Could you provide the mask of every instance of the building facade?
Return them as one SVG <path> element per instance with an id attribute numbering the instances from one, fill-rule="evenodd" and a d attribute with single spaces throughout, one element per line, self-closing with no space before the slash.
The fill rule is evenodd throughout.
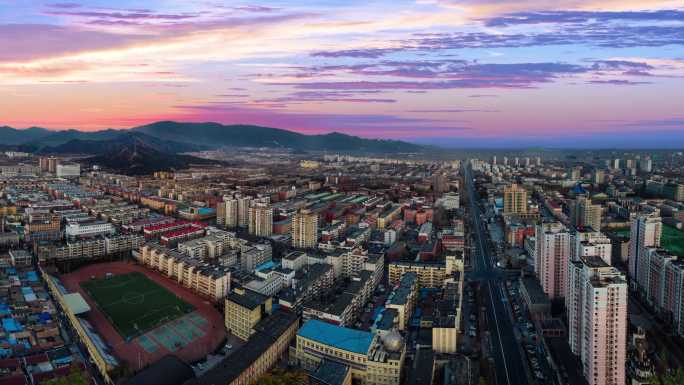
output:
<path id="1" fill-rule="evenodd" d="M 580 357 L 583 367 L 584 376 L 590 385 L 625 385 L 625 371 L 628 319 L 627 320 L 628 286 L 623 274 L 597 257 L 585 257 L 578 261 L 570 263 L 570 285 L 566 299 L 569 324 L 569 340 L 572 352 Z"/>
<path id="2" fill-rule="evenodd" d="M 563 298 L 565 294 L 565 289 L 567 277 L 568 262 L 571 256 L 571 235 L 565 226 L 558 222 L 552 222 L 548 223 L 543 223 L 536 226 L 535 236 L 536 240 L 535 245 L 535 271 L 539 279 L 544 292 L 548 295 L 551 300 Z"/>
<path id="3" fill-rule="evenodd" d="M 575 200 L 571 206 L 571 221 L 574 226 L 584 228 L 589 227 L 596 231 L 600 231 L 601 227 L 602 213 L 602 206 L 597 204 L 593 204 L 590 199 L 584 196 L 580 196 Z"/>
<path id="4" fill-rule="evenodd" d="M 269 237 L 272 235 L 273 223 L 273 211 L 269 204 L 261 203 L 255 203 L 249 209 L 249 214 L 248 229 L 250 234 L 261 237 Z"/>
<path id="5" fill-rule="evenodd" d="M 405 342 L 396 334 L 391 332 L 391 338 L 383 337 L 379 334 L 341 327 L 330 324 L 317 320 L 308 320 L 298 332 L 294 352 L 291 351 L 292 361 L 306 370 L 315 370 L 325 360 L 331 360 L 349 367 L 352 374 L 352 379 L 366 385 L 400 385 L 401 377 L 406 351 Z"/>
<path id="6" fill-rule="evenodd" d="M 662 223 L 659 214 L 655 213 L 649 214 L 638 214 L 632 221 L 630 231 L 630 238 L 628 268 L 629 277 L 631 281 L 638 281 L 639 275 L 645 273 L 638 271 L 642 264 L 640 260 L 648 248 L 655 248 L 660 247 L 660 241 L 662 233 Z"/>
<path id="7" fill-rule="evenodd" d="M 318 223 L 319 219 L 317 214 L 308 210 L 302 210 L 293 216 L 291 228 L 292 236 L 292 246 L 296 248 L 315 248 L 318 242 Z"/>
<path id="8" fill-rule="evenodd" d="M 504 209 L 503 214 L 523 214 L 527 213 L 527 204 L 528 200 L 527 191 L 522 187 L 516 184 L 512 184 L 511 186 L 504 188 Z"/>

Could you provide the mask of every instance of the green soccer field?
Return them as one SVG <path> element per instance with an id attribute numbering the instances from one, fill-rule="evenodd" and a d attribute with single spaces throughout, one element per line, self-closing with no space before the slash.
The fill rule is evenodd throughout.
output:
<path id="1" fill-rule="evenodd" d="M 81 283 L 82 287 L 95 302 L 99 309 L 103 312 L 123 338 L 127 340 L 142 334 L 162 324 L 175 319 L 194 310 L 193 306 L 187 303 L 166 289 L 151 280 L 141 273 L 136 272 L 127 274 L 118 275 L 107 278 L 91 280 Z"/>
<path id="2" fill-rule="evenodd" d="M 663 225 L 661 239 L 661 247 L 673 254 L 677 256 L 684 256 L 684 231 L 678 229 L 674 227 L 667 225 Z M 630 236 L 630 228 L 624 228 L 616 231 L 619 235 Z"/>

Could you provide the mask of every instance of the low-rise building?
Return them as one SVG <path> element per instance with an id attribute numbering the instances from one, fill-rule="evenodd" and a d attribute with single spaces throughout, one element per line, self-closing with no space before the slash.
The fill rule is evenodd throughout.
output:
<path id="1" fill-rule="evenodd" d="M 462 257 L 458 256 L 446 256 L 444 262 L 423 262 L 401 261 L 394 261 L 389 264 L 388 272 L 390 284 L 394 285 L 398 283 L 403 275 L 408 272 L 413 272 L 417 274 L 420 288 L 441 288 L 446 280 L 451 276 L 454 271 L 459 271 L 463 272 L 464 267 Z"/>
<path id="2" fill-rule="evenodd" d="M 254 334 L 248 339 L 247 343 L 227 357 L 219 364 L 197 378 L 184 383 L 184 385 L 206 385 L 210 384 L 233 385 L 252 385 L 263 375 L 274 367 L 283 357 L 287 352 L 291 342 L 295 338 L 299 324 L 299 320 L 294 314 L 282 311 L 277 311 L 263 319 L 254 328 Z"/>
<path id="3" fill-rule="evenodd" d="M 317 319 L 341 326 L 350 326 L 357 320 L 366 304 L 370 299 L 373 290 L 371 272 L 367 271 L 362 271 L 358 276 L 352 277 L 350 283 L 340 290 L 336 288 L 335 293 L 330 293 L 327 295 L 320 295 L 320 297 L 312 301 L 305 303 L 303 307 L 303 320 Z"/>
<path id="4" fill-rule="evenodd" d="M 399 330 L 406 330 L 408 327 L 410 319 L 414 312 L 418 293 L 418 275 L 414 272 L 406 272 L 401 278 L 398 286 L 393 289 L 388 298 L 385 307 L 388 309 L 396 309 L 398 316 L 398 326 Z"/>
<path id="5" fill-rule="evenodd" d="M 317 263 L 308 266 L 297 272 L 292 282 L 291 286 L 283 290 L 279 293 L 278 300 L 279 305 L 286 309 L 297 312 L 301 310 L 304 303 L 309 301 L 322 292 L 329 289 L 333 286 L 334 278 L 333 267 L 329 264 Z"/>
<path id="6" fill-rule="evenodd" d="M 272 312 L 272 298 L 260 294 L 243 288 L 235 288 L 232 293 L 227 294 L 225 301 L 225 325 L 228 332 L 246 341 L 255 332 L 254 328 L 258 322 Z"/>
<path id="7" fill-rule="evenodd" d="M 149 243 L 142 247 L 138 256 L 139 261 L 146 266 L 160 272 L 183 286 L 191 289 L 200 295 L 215 301 L 221 301 L 230 291 L 230 270 L 215 261 L 197 259 L 155 243 Z"/>
<path id="8" fill-rule="evenodd" d="M 109 235 L 114 234 L 115 230 L 113 225 L 110 223 L 102 221 L 90 221 L 86 222 L 74 222 L 66 224 L 65 233 L 66 237 L 71 239 L 93 237 L 100 235 Z"/>
<path id="9" fill-rule="evenodd" d="M 308 320 L 297 333 L 296 346 L 291 353 L 291 361 L 307 370 L 313 371 L 325 360 L 331 360 L 349 367 L 351 372 L 352 379 L 361 383 L 371 385 L 400 385 L 406 351 L 406 347 L 402 338 L 396 331 L 383 335 L 337 326 L 318 320 Z"/>

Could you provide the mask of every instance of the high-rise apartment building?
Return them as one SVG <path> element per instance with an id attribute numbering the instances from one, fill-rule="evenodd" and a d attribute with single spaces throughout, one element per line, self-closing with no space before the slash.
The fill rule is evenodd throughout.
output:
<path id="1" fill-rule="evenodd" d="M 625 369 L 628 321 L 627 316 L 628 292 L 627 284 L 623 274 L 597 257 L 584 257 L 579 261 L 572 261 L 569 266 L 569 284 L 566 305 L 568 316 L 568 336 L 572 352 L 580 357 L 585 378 L 590 385 L 625 385 Z"/>
<path id="2" fill-rule="evenodd" d="M 248 230 L 250 234 L 263 237 L 268 237 L 272 235 L 273 221 L 273 211 L 270 205 L 265 203 L 254 203 L 249 209 L 249 213 Z"/>
<path id="3" fill-rule="evenodd" d="M 637 281 L 640 273 L 639 269 L 642 264 L 640 260 L 648 248 L 656 248 L 660 246 L 660 240 L 662 232 L 662 223 L 658 212 L 646 214 L 644 213 L 639 214 L 632 220 L 630 234 L 629 256 L 628 271 L 630 280 Z"/>
<path id="4" fill-rule="evenodd" d="M 603 169 L 598 169 L 598 168 L 593 170 L 592 175 L 592 180 L 593 184 L 598 185 L 600 185 L 604 183 L 605 179 L 605 173 Z"/>
<path id="5" fill-rule="evenodd" d="M 565 226 L 557 222 L 537 224 L 535 231 L 536 240 L 535 245 L 535 270 L 544 292 L 552 299 L 564 298 L 567 275 L 568 262 L 571 256 L 571 234 Z"/>
<path id="6" fill-rule="evenodd" d="M 638 290 L 646 301 L 652 306 L 662 305 L 665 293 L 665 274 L 666 266 L 672 262 L 677 260 L 677 257 L 671 255 L 664 250 L 655 248 L 647 248 L 642 254 L 639 260 L 639 264 L 637 272 L 636 281 Z"/>
<path id="7" fill-rule="evenodd" d="M 318 242 L 318 215 L 315 213 L 308 210 L 302 210 L 293 216 L 292 223 L 292 246 L 296 248 L 315 248 Z"/>
<path id="8" fill-rule="evenodd" d="M 572 235 L 571 261 L 578 261 L 583 257 L 599 257 L 607 264 L 612 265 L 611 261 L 612 255 L 612 243 L 610 239 L 599 231 L 590 230 L 586 228 L 584 229 L 577 229 Z"/>
<path id="9" fill-rule="evenodd" d="M 653 164 L 652 159 L 648 158 L 644 159 L 639 160 L 640 171 L 648 173 L 652 172 L 652 168 Z"/>
<path id="10" fill-rule="evenodd" d="M 684 337 L 684 260 L 681 260 L 662 249 L 654 248 L 648 248 L 641 254 L 637 275 L 633 280 L 640 295 L 655 311 L 661 318 L 670 322 L 676 334 Z"/>
<path id="11" fill-rule="evenodd" d="M 661 301 L 655 305 L 664 316 L 663 318 L 672 320 L 673 331 L 681 337 L 684 336 L 684 260 L 679 259 L 675 260 L 670 260 L 664 267 L 662 294 L 657 298 Z"/>
<path id="12" fill-rule="evenodd" d="M 675 201 L 680 202 L 684 202 L 684 184 L 674 183 L 668 183 L 663 186 L 663 191 L 662 193 L 665 198 Z"/>
<path id="13" fill-rule="evenodd" d="M 241 197 L 237 197 L 238 207 L 238 227 L 248 227 L 249 223 L 249 216 L 251 201 L 252 201 L 251 197 L 245 196 Z"/>
<path id="14" fill-rule="evenodd" d="M 591 200 L 584 196 L 579 196 L 571 205 L 571 220 L 573 225 L 577 227 L 591 227 L 592 229 L 597 231 L 601 229 L 602 206 L 597 204 L 593 204 Z"/>
<path id="15" fill-rule="evenodd" d="M 433 192 L 438 193 L 443 193 L 449 191 L 449 187 L 448 180 L 447 176 L 440 172 L 438 172 L 432 175 L 432 182 Z"/>
<path id="16" fill-rule="evenodd" d="M 229 228 L 234 228 L 238 226 L 238 200 L 232 197 L 226 196 L 223 201 L 218 203 L 217 208 L 217 224 Z"/>
<path id="17" fill-rule="evenodd" d="M 620 160 L 621 159 L 617 158 L 615 159 L 614 159 L 612 164 L 612 168 L 618 170 L 616 169 L 620 169 Z"/>
<path id="18" fill-rule="evenodd" d="M 528 199 L 527 192 L 524 188 L 516 184 L 512 184 L 511 186 L 504 188 L 504 214 L 523 214 L 527 213 L 527 203 Z"/>
<path id="19" fill-rule="evenodd" d="M 636 160 L 634 159 L 626 159 L 625 162 L 625 168 L 627 169 L 631 169 L 635 168 L 636 164 Z"/>

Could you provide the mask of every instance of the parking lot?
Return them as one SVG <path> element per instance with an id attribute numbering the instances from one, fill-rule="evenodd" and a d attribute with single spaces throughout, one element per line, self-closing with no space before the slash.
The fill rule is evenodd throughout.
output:
<path id="1" fill-rule="evenodd" d="M 460 337 L 460 344 L 459 348 L 462 353 L 470 355 L 479 352 L 479 330 L 478 326 L 479 306 L 476 293 L 477 291 L 477 285 L 466 284 L 464 286 L 461 327 L 462 333 Z"/>
<path id="2" fill-rule="evenodd" d="M 553 372 L 548 363 L 546 354 L 538 332 L 525 307 L 519 293 L 518 280 L 510 280 L 506 282 L 506 286 L 511 305 L 510 309 L 514 319 L 514 324 L 520 337 L 520 342 L 525 352 L 528 364 L 531 369 L 531 374 L 539 385 L 552 383 L 554 380 Z"/>

